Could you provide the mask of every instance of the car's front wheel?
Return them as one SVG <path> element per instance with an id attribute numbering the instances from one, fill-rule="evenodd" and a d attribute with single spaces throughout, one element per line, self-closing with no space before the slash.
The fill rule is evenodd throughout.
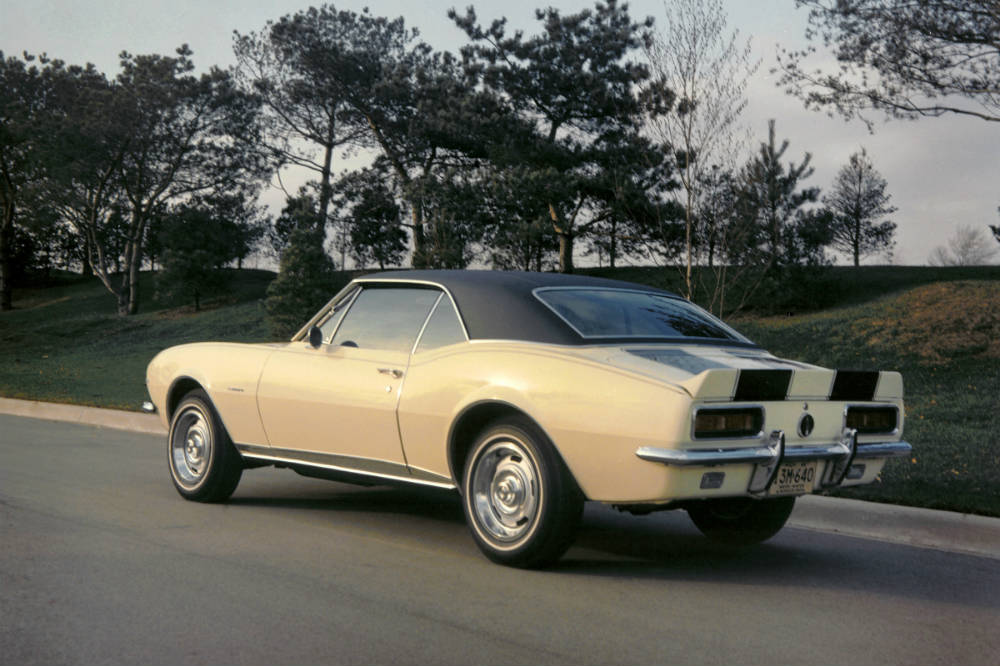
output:
<path id="1" fill-rule="evenodd" d="M 186 394 L 176 409 L 172 418 L 168 435 L 168 459 L 172 480 L 178 492 L 186 499 L 203 502 L 221 502 L 231 496 L 240 481 L 243 467 L 241 458 L 232 443 L 206 393 L 199 389 Z"/>
<path id="2" fill-rule="evenodd" d="M 583 497 L 558 454 L 543 433 L 529 420 L 522 418 L 507 418 L 493 423 L 484 430 L 474 444 L 465 464 L 462 486 L 464 511 L 477 545 L 488 558 L 502 564 L 521 567 L 539 567 L 555 562 L 572 543 L 582 513 Z"/>
<path id="3" fill-rule="evenodd" d="M 762 542 L 772 537 L 784 526 L 794 507 L 795 497 L 781 497 L 768 499 L 734 498 L 724 498 L 703 500 L 690 503 L 687 508 L 690 517 L 701 532 L 714 541 L 737 546 L 746 546 Z"/>

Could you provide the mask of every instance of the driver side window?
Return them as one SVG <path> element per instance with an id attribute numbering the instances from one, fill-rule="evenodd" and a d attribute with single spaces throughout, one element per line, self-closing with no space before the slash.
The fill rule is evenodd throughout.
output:
<path id="1" fill-rule="evenodd" d="M 426 318 L 441 292 L 434 289 L 407 287 L 365 287 L 355 299 L 333 337 L 331 344 L 370 349 L 388 350 L 409 353 Z"/>
<path id="2" fill-rule="evenodd" d="M 319 327 L 322 333 L 322 339 L 324 343 L 329 344 L 332 336 L 347 310 L 349 305 L 353 302 L 353 298 L 357 295 L 358 289 L 354 289 L 332 307 L 326 318 L 319 323 Z"/>

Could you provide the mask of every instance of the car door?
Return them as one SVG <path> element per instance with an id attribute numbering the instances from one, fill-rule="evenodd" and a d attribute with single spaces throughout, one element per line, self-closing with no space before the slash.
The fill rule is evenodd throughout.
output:
<path id="1" fill-rule="evenodd" d="M 320 327 L 324 332 L 324 342 L 316 349 L 307 342 L 295 342 L 272 355 L 262 373 L 258 393 L 258 406 L 271 448 L 311 453 L 312 462 L 373 473 L 395 475 L 406 474 L 406 463 L 399 436 L 396 409 L 412 346 L 440 294 L 440 290 L 391 284 L 366 286 L 350 297 L 344 313 L 333 308 Z"/>

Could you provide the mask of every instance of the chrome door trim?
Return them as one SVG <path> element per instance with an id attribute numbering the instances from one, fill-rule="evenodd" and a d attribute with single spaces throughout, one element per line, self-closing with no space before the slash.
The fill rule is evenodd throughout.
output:
<path id="1" fill-rule="evenodd" d="M 456 489 L 451 479 L 428 471 L 409 467 L 405 464 L 382 460 L 343 455 L 287 449 L 245 444 L 235 444 L 236 448 L 245 457 L 276 463 L 293 464 L 356 474 L 371 478 L 410 483 L 447 489 Z"/>

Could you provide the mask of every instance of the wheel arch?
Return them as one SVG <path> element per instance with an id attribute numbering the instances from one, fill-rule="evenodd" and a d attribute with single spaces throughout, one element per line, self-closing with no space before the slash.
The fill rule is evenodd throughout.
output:
<path id="1" fill-rule="evenodd" d="M 189 376 L 182 376 L 175 379 L 168 390 L 166 400 L 165 411 L 168 424 L 172 418 L 177 407 L 184 396 L 192 390 L 200 389 L 208 393 L 204 386 L 200 382 Z"/>
<path id="2" fill-rule="evenodd" d="M 500 400 L 491 399 L 477 402 L 466 406 L 454 420 L 448 434 L 448 460 L 449 470 L 459 492 L 463 492 L 461 480 L 467 457 L 478 434 L 491 422 L 504 417 L 521 417 L 530 421 L 546 438 L 559 458 L 564 458 L 544 427 L 528 413 L 513 404 Z M 568 467 L 567 471 L 574 484 L 579 486 Z"/>

